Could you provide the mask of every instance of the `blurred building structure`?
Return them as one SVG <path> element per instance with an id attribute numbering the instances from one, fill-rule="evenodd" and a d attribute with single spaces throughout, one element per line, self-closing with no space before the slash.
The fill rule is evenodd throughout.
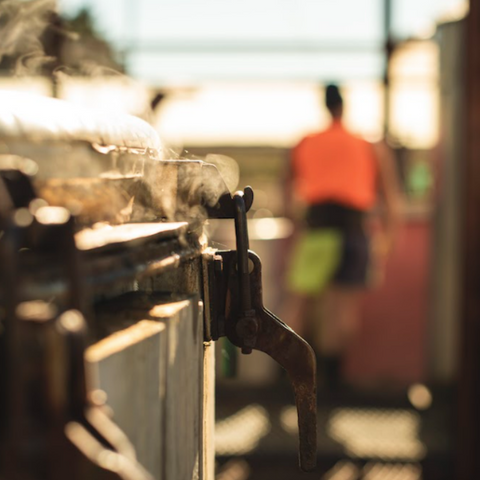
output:
<path id="1" fill-rule="evenodd" d="M 464 36 L 466 48 L 460 50 L 464 53 L 465 64 L 458 67 L 465 73 L 464 90 L 459 103 L 465 108 L 461 115 L 462 123 L 459 157 L 461 164 L 461 177 L 464 182 L 464 187 L 460 194 L 460 250 L 461 254 L 460 265 L 460 325 L 458 379 L 459 386 L 458 399 L 458 409 L 456 474 L 457 478 L 474 478 L 479 476 L 480 470 L 478 459 L 480 448 L 480 416 L 478 407 L 480 400 L 480 343 L 479 288 L 480 270 L 478 256 L 480 237 L 480 224 L 478 215 L 480 174 L 478 161 L 480 118 L 480 8 L 477 2 L 471 1 L 470 12 L 466 19 Z"/>

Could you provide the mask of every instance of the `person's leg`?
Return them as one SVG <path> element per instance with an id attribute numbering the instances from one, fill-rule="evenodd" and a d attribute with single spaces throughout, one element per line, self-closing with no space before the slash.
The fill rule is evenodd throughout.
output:
<path id="1" fill-rule="evenodd" d="M 358 331 L 360 322 L 360 303 L 364 289 L 331 285 L 322 297 L 319 310 L 316 332 L 314 339 L 314 348 L 319 354 L 319 368 L 320 378 L 329 389 L 336 389 L 341 381 L 341 368 L 344 355 Z"/>
<path id="2" fill-rule="evenodd" d="M 307 336 L 310 331 L 309 322 L 311 315 L 311 311 L 315 300 L 310 295 L 297 293 L 291 293 L 288 297 L 283 310 L 285 317 L 283 319 L 287 325 L 291 327 L 299 336 Z"/>
<path id="3" fill-rule="evenodd" d="M 339 356 L 344 353 L 357 333 L 359 328 L 360 303 L 364 290 L 360 288 L 332 285 L 327 290 L 323 296 L 321 307 L 321 316 L 317 347 L 318 347 L 324 356 Z"/>
<path id="4" fill-rule="evenodd" d="M 333 385 L 339 382 L 341 360 L 358 331 L 360 322 L 360 303 L 365 290 L 369 260 L 369 250 L 368 239 L 363 229 L 354 228 L 343 231 L 343 244 L 341 260 L 337 271 L 332 282 L 324 294 L 321 310 L 318 340 L 318 347 L 322 355 L 327 383 Z"/>

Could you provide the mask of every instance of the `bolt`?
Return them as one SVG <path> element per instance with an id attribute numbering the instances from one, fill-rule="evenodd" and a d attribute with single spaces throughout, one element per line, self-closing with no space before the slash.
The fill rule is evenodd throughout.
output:
<path id="1" fill-rule="evenodd" d="M 256 337 L 258 332 L 258 323 L 254 315 L 254 311 L 250 311 L 248 312 L 244 312 L 245 316 L 239 319 L 236 326 L 236 332 L 237 334 L 243 342 L 241 349 L 243 354 L 250 354 L 255 344 Z"/>

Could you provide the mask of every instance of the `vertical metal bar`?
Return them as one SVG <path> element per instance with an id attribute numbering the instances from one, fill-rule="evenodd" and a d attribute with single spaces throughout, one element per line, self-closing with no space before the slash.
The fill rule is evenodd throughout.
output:
<path id="1" fill-rule="evenodd" d="M 244 194 L 240 191 L 234 193 L 233 197 L 235 208 L 235 216 L 234 220 L 235 224 L 237 259 L 237 267 L 239 279 L 239 283 L 241 306 L 243 313 L 252 309 L 252 305 L 250 285 L 249 266 L 248 252 L 249 248 L 248 230 L 245 203 Z"/>
<path id="2" fill-rule="evenodd" d="M 460 247 L 463 257 L 462 261 L 460 334 L 461 338 L 458 377 L 456 464 L 455 478 L 478 478 L 480 474 L 480 464 L 478 460 L 480 449 L 480 313 L 480 227 L 478 206 L 480 201 L 480 163 L 478 159 L 480 140 L 478 133 L 480 126 L 480 8 L 479 2 L 471 0 L 469 13 L 464 24 L 466 45 L 457 55 L 464 57 L 465 80 L 463 84 L 464 90 L 464 134 L 465 154 L 455 159 L 461 163 L 463 182 L 462 209 L 457 214 L 461 216 Z"/>

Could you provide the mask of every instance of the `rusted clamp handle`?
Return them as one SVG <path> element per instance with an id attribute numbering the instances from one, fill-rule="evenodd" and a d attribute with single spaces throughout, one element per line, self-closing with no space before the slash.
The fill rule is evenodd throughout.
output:
<path id="1" fill-rule="evenodd" d="M 263 305 L 261 290 L 262 281 L 261 262 L 258 256 L 250 251 L 249 256 L 254 266 L 251 276 L 251 281 L 253 286 L 252 295 L 253 305 L 257 312 L 258 328 L 259 332 L 256 339 L 255 349 L 266 353 L 285 369 L 293 387 L 298 416 L 299 440 L 299 456 L 300 468 L 305 471 L 310 471 L 314 469 L 316 464 L 317 444 L 317 429 L 316 380 L 316 361 L 314 353 L 309 344 Z"/>
<path id="2" fill-rule="evenodd" d="M 206 205 L 205 207 L 208 217 L 212 219 L 233 219 L 235 216 L 235 210 L 232 195 L 230 192 L 225 192 L 219 199 L 215 206 L 210 206 Z M 244 193 L 245 209 L 247 213 L 249 211 L 253 203 L 254 198 L 254 194 L 253 189 L 249 186 L 244 188 L 243 195 Z"/>
<path id="3" fill-rule="evenodd" d="M 306 472 L 315 469 L 317 452 L 316 439 L 317 430 L 316 379 L 316 361 L 314 353 L 309 344 L 276 316 L 264 307 L 262 295 L 262 267 L 260 259 L 254 252 L 249 251 L 249 259 L 252 263 L 253 268 L 250 273 L 251 297 L 255 323 L 254 325 L 247 316 L 242 317 L 242 312 L 239 285 L 240 281 L 239 272 L 235 267 L 236 251 L 225 251 L 217 253 L 222 256 L 226 274 L 223 280 L 229 300 L 225 305 L 225 334 L 232 343 L 247 353 L 253 349 L 264 352 L 270 356 L 282 367 L 286 370 L 294 391 L 298 414 L 299 440 L 299 452 L 300 468 Z"/>
<path id="4" fill-rule="evenodd" d="M 244 314 L 252 309 L 252 305 L 249 272 L 249 263 L 248 252 L 249 248 L 248 229 L 244 196 L 243 192 L 239 191 L 234 193 L 233 197 L 234 207 L 234 218 L 236 238 L 237 262 L 237 267 L 239 278 L 240 300 L 242 310 Z"/>

